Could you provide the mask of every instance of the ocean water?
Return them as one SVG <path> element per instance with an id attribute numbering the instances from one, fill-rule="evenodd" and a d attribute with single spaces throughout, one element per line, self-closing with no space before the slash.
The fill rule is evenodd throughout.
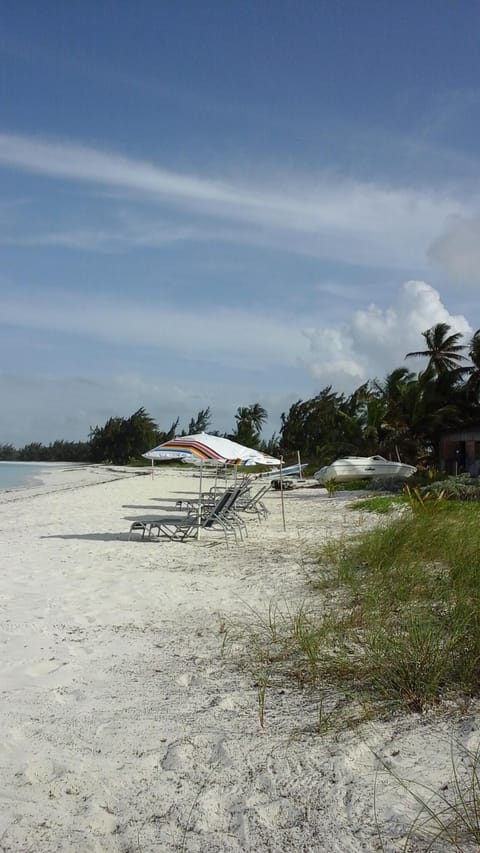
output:
<path id="1" fill-rule="evenodd" d="M 42 481 L 42 473 L 47 470 L 50 466 L 46 463 L 14 462 L 0 462 L 0 491 L 25 487 L 35 483 L 38 484 Z"/>

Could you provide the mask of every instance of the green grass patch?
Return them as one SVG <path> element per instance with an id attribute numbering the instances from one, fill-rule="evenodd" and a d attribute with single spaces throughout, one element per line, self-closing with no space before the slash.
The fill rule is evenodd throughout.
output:
<path id="1" fill-rule="evenodd" d="M 398 702 L 416 711 L 439 699 L 444 692 L 460 691 L 478 694 L 480 687 L 480 512 L 477 505 L 445 502 L 410 512 L 342 547 L 329 551 L 335 567 L 330 579 L 337 587 L 342 588 L 349 604 L 349 637 L 359 648 L 354 667 L 358 681 L 379 696 Z"/>
<path id="2" fill-rule="evenodd" d="M 406 503 L 404 496 L 380 495 L 359 499 L 349 504 L 349 508 L 353 510 L 359 510 L 383 514 L 388 514 L 402 506 Z"/>
<path id="3" fill-rule="evenodd" d="M 252 629 L 245 657 L 246 665 L 268 668 L 270 686 L 291 683 L 314 688 L 321 698 L 332 693 L 348 698 L 350 707 L 356 706 L 358 718 L 387 707 L 421 711 L 447 697 L 480 695 L 480 505 L 473 503 L 443 501 L 432 505 L 424 504 L 387 519 L 377 528 L 346 541 L 333 542 L 320 554 L 316 571 L 309 576 L 313 592 L 308 604 L 294 611 L 270 608 L 268 617 Z"/>

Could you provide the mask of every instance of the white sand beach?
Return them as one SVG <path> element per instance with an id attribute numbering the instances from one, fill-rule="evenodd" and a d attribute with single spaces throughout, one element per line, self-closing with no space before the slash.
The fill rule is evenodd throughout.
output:
<path id="1" fill-rule="evenodd" d="M 47 476 L 42 486 L 0 494 L 0 850 L 4 853 L 134 853 L 229 851 L 372 851 L 380 848 L 374 812 L 374 797 L 385 850 L 400 850 L 415 808 L 383 768 L 375 752 L 400 776 L 437 787 L 449 780 L 452 735 L 476 749 L 479 722 L 453 709 L 450 717 L 433 713 L 365 723 L 357 729 L 317 734 L 318 700 L 289 686 L 267 690 L 264 729 L 259 724 L 257 690 L 252 676 L 236 667 L 234 657 L 221 655 L 224 626 L 251 615 L 252 609 L 266 613 L 270 600 L 295 604 L 310 595 L 303 572 L 311 547 L 333 536 L 346 536 L 359 522 L 359 514 L 346 510 L 346 496 L 329 498 L 323 489 L 300 489 L 285 494 L 287 532 L 283 533 L 279 492 L 268 492 L 266 500 L 271 515 L 263 525 L 251 519 L 247 542 L 227 549 L 221 535 L 208 533 L 196 543 L 126 541 L 130 523 L 138 517 L 161 514 L 176 498 L 195 495 L 199 483 L 187 472 L 163 470 L 154 476 L 96 467 L 59 470 Z"/>

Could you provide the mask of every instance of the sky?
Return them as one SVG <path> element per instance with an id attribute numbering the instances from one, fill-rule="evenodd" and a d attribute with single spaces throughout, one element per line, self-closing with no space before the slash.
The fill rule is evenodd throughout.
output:
<path id="1" fill-rule="evenodd" d="M 312 397 L 328 384 L 345 393 L 403 363 L 407 351 L 422 349 L 422 331 L 444 321 L 468 338 L 479 327 L 480 251 L 480 6 L 472 0 L 402 1 L 358 0 L 203 0 L 168 1 L 84 0 L 79 3 L 21 1 L 3 5 L 0 46 L 0 445 L 87 439 L 90 428 L 144 407 L 164 430 L 179 416 L 181 428 L 209 405 L 215 429 L 231 431 L 237 407 L 259 402 L 270 412 L 265 437 L 279 430 L 280 416 L 296 400 Z"/>

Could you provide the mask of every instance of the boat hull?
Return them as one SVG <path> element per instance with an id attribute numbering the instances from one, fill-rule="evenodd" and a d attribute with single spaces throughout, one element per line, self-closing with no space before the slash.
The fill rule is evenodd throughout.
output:
<path id="1" fill-rule="evenodd" d="M 308 463 L 303 463 L 301 464 L 296 464 L 279 469 L 277 468 L 268 472 L 265 472 L 260 475 L 260 479 L 278 479 L 280 476 L 284 477 L 301 476 L 304 469 L 308 467 Z"/>
<path id="2" fill-rule="evenodd" d="M 387 461 L 381 457 L 349 457 L 337 460 L 329 465 L 322 468 L 313 475 L 318 482 L 324 483 L 331 479 L 339 482 L 347 482 L 359 479 L 389 479 L 393 478 L 406 479 L 416 473 L 416 468 L 404 463 Z"/>

